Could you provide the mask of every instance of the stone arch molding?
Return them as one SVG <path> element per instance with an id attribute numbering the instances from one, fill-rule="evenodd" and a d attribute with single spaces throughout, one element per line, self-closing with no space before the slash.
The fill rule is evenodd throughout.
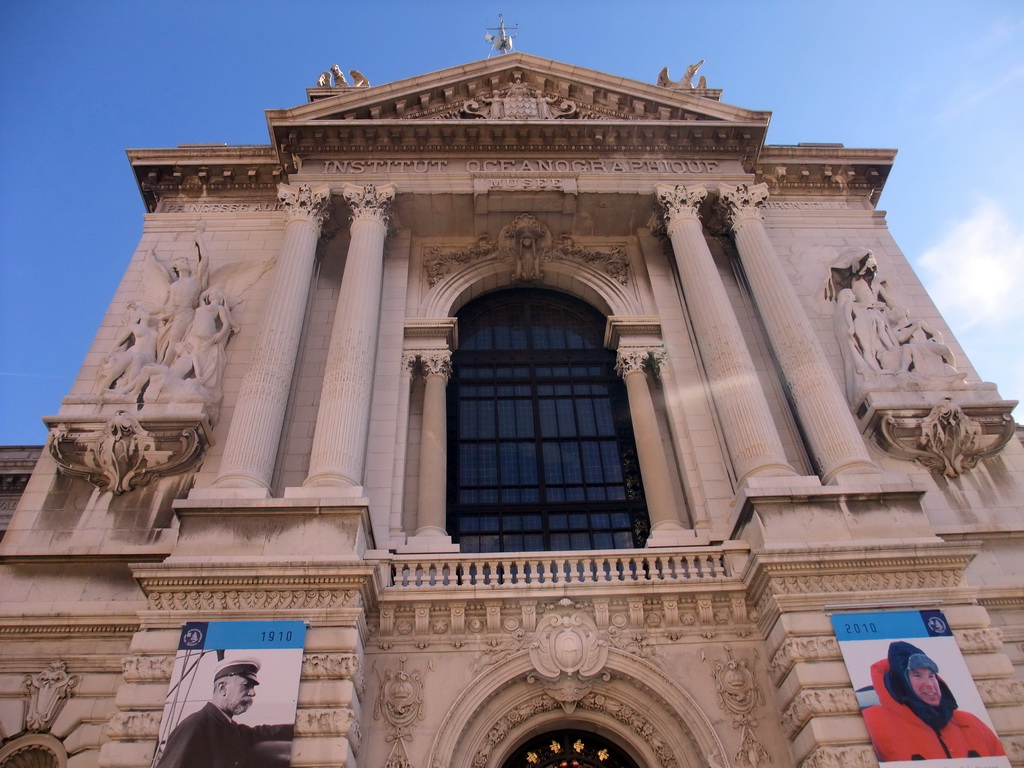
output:
<path id="1" fill-rule="evenodd" d="M 593 649 L 568 665 L 576 671 L 589 670 L 590 676 L 565 675 L 567 665 L 555 662 L 539 671 L 536 644 L 486 671 L 473 680 L 444 717 L 430 750 L 427 766 L 435 768 L 461 764 L 475 768 L 499 768 L 515 748 L 527 738 L 550 729 L 566 727 L 598 731 L 610 737 L 641 764 L 658 768 L 697 768 L 710 764 L 722 768 L 730 768 L 728 753 L 696 699 L 650 663 L 615 648 Z M 553 679 L 555 670 L 563 672 L 561 683 Z M 598 657 L 605 659 L 599 670 L 593 669 Z M 580 684 L 570 697 L 573 682 Z M 563 699 L 574 699 L 570 708 Z"/>
<path id="2" fill-rule="evenodd" d="M 428 290 L 420 307 L 421 315 L 427 317 L 451 317 L 468 301 L 492 290 L 514 286 L 527 286 L 547 288 L 571 294 L 589 303 L 607 315 L 636 316 L 643 314 L 633 264 L 625 244 L 608 246 L 595 250 L 582 249 L 568 235 L 553 239 L 548 232 L 537 232 L 543 224 L 522 213 L 504 227 L 496 240 L 483 236 L 474 244 L 457 247 L 429 247 L 424 249 L 421 267 Z M 523 240 L 529 240 L 530 259 L 522 260 Z M 438 262 L 439 254 L 447 258 L 444 263 Z"/>
<path id="3" fill-rule="evenodd" d="M 0 747 L 0 768 L 66 768 L 68 763 L 68 755 L 63 743 L 52 735 L 39 733 L 31 733 L 15 739 Z"/>

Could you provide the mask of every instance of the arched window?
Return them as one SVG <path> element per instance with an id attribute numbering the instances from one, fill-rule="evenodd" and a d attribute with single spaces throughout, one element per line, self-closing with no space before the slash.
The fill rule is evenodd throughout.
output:
<path id="1" fill-rule="evenodd" d="M 636 763 L 613 743 L 594 734 L 577 730 L 560 730 L 546 733 L 533 738 L 517 749 L 513 755 L 504 763 L 503 768 L 637 768 Z"/>
<path id="2" fill-rule="evenodd" d="M 448 530 L 463 552 L 616 549 L 644 546 L 649 526 L 623 381 L 614 372 L 615 354 L 602 346 L 605 317 L 584 302 L 552 291 L 517 289 L 492 293 L 466 305 L 458 314 L 460 346 L 453 356 L 453 375 L 448 387 L 449 439 Z"/>

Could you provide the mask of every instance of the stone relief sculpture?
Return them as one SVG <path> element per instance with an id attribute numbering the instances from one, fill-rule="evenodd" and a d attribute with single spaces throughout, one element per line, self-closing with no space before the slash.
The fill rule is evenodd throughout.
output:
<path id="1" fill-rule="evenodd" d="M 354 82 L 350 85 L 339 65 L 333 64 L 328 71 L 322 72 L 319 76 L 317 82 L 317 87 L 323 88 L 330 87 L 337 88 L 360 87 L 369 87 L 370 83 L 364 75 L 353 68 L 349 73 Z"/>
<path id="2" fill-rule="evenodd" d="M 464 266 L 494 258 L 513 262 L 512 278 L 518 282 L 543 279 L 542 263 L 557 260 L 571 260 L 581 262 L 600 270 L 622 285 L 628 284 L 630 277 L 629 259 L 625 248 L 621 246 L 598 250 L 582 247 L 568 234 L 561 235 L 555 243 L 548 227 L 531 215 L 524 212 L 500 230 L 497 240 L 493 240 L 486 234 L 479 237 L 475 244 L 456 250 L 447 250 L 433 245 L 425 252 L 424 263 L 428 285 L 432 288 L 453 272 Z"/>
<path id="3" fill-rule="evenodd" d="M 96 390 L 107 399 L 133 398 L 142 406 L 148 403 L 203 403 L 211 422 L 217 422 L 223 391 L 222 382 L 229 340 L 240 330 L 232 317 L 232 309 L 239 303 L 239 297 L 271 267 L 272 260 L 251 263 L 231 262 L 212 270 L 204 237 L 205 223 L 199 223 L 193 238 L 196 255 L 195 267 L 187 256 L 180 254 L 172 259 L 169 267 L 161 263 L 151 249 L 142 262 L 142 298 L 130 303 L 121 332 L 116 338 L 114 351 L 100 363 Z"/>
<path id="4" fill-rule="evenodd" d="M 146 483 L 153 478 L 187 469 L 201 457 L 203 441 L 196 427 L 172 428 L 155 435 L 143 428 L 136 418 L 125 410 L 118 410 L 100 430 L 78 431 L 68 424 L 61 424 L 51 429 L 45 445 L 63 474 L 85 479 L 101 490 L 119 495 Z"/>
<path id="5" fill-rule="evenodd" d="M 32 732 L 43 732 L 48 730 L 71 694 L 72 690 L 79 682 L 79 677 L 68 674 L 66 661 L 56 660 L 48 665 L 46 669 L 34 675 L 25 676 L 23 684 L 28 692 L 28 703 L 25 718 L 25 729 Z"/>
<path id="6" fill-rule="evenodd" d="M 757 705 L 765 703 L 765 695 L 756 681 L 746 660 L 738 660 L 733 657 L 731 646 L 726 645 L 725 650 L 728 656 L 727 661 L 710 661 L 701 651 L 701 658 L 710 666 L 720 709 L 733 715 L 733 727 L 739 731 L 740 745 L 734 757 L 736 764 L 753 768 L 773 762 L 772 757 L 757 738 L 752 729 L 759 725 L 755 713 Z"/>
<path id="7" fill-rule="evenodd" d="M 910 319 L 908 310 L 899 304 L 887 282 L 879 276 L 877 263 L 872 252 L 866 249 L 850 249 L 831 267 L 823 288 L 824 299 L 835 304 L 833 315 L 836 337 L 840 341 L 846 375 L 847 395 L 855 403 L 869 390 L 906 387 L 908 379 L 927 380 L 932 388 L 940 389 L 963 381 L 964 376 L 956 370 L 953 354 L 938 331 L 926 323 Z"/>
<path id="8" fill-rule="evenodd" d="M 609 652 L 608 643 L 602 638 L 594 621 L 581 610 L 575 609 L 569 599 L 562 599 L 557 610 L 544 616 L 538 625 L 529 647 L 530 658 L 535 670 L 527 679 L 531 682 L 543 681 L 546 692 L 561 705 L 565 713 L 572 714 L 578 702 L 590 691 L 591 682 L 599 677 L 610 679 L 604 670 Z"/>
<path id="9" fill-rule="evenodd" d="M 377 700 L 374 710 L 374 718 L 385 722 L 388 729 L 386 740 L 393 743 L 391 752 L 385 765 L 389 768 L 412 768 L 404 743 L 413 739 L 411 731 L 416 722 L 424 717 L 423 707 L 424 675 L 422 671 L 407 672 L 405 668 L 406 657 L 400 657 L 398 670 L 388 670 L 381 679 Z M 428 671 L 432 666 L 428 663 Z"/>
<path id="10" fill-rule="evenodd" d="M 521 76 L 517 74 L 511 87 L 480 95 L 477 99 L 466 102 L 462 109 L 466 115 L 496 120 L 544 120 L 568 117 L 577 112 L 577 104 L 556 94 L 550 94 L 528 87 L 522 81 Z"/>
<path id="11" fill-rule="evenodd" d="M 678 81 L 672 81 L 669 75 L 669 69 L 667 66 L 662 69 L 657 78 L 657 85 L 663 87 L 675 89 L 707 89 L 707 84 L 705 76 L 700 77 L 696 86 L 693 85 L 693 78 L 697 71 L 705 62 L 703 59 L 695 64 L 688 66 L 685 71 L 684 76 Z"/>
<path id="12" fill-rule="evenodd" d="M 498 242 L 499 251 L 503 260 L 511 260 L 515 266 L 511 278 L 516 281 L 533 281 L 543 277 L 539 264 L 549 253 L 552 240 L 550 230 L 532 215 L 524 213 L 516 217 L 511 224 L 505 226 L 499 233 Z"/>

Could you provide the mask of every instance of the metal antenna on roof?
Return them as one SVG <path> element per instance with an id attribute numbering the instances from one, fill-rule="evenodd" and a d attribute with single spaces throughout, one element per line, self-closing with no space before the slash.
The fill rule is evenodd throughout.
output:
<path id="1" fill-rule="evenodd" d="M 485 36 L 485 41 L 493 46 L 493 50 L 501 54 L 507 53 L 513 51 L 513 41 L 516 35 L 508 34 L 512 31 L 518 31 L 518 25 L 508 28 L 505 25 L 503 14 L 499 13 L 499 28 L 487 28 L 488 32 Z M 495 31 L 498 34 L 490 34 Z"/>

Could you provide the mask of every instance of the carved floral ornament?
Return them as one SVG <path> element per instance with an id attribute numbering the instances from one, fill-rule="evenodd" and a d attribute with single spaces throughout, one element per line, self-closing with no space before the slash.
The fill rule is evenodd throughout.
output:
<path id="1" fill-rule="evenodd" d="M 589 249 L 578 245 L 570 235 L 564 233 L 555 240 L 547 226 L 531 214 L 522 213 L 500 230 L 496 240 L 485 234 L 472 245 L 458 250 L 448 250 L 438 247 L 429 248 L 423 262 L 429 287 L 435 286 L 453 272 L 474 264 L 489 261 L 511 262 L 513 267 L 511 276 L 514 281 L 527 282 L 543 279 L 543 263 L 561 260 L 581 262 L 600 270 L 622 285 L 628 284 L 630 276 L 629 263 L 625 248 L 618 246 L 602 250 Z"/>

